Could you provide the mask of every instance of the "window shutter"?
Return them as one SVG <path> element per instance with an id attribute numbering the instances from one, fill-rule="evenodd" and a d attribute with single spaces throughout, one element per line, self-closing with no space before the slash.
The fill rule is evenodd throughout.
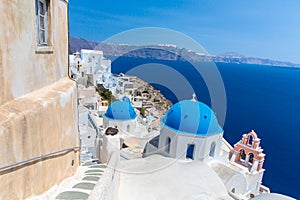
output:
<path id="1" fill-rule="evenodd" d="M 37 27 L 38 35 L 37 33 L 38 44 L 41 45 L 47 45 L 48 43 L 48 8 L 47 1 L 45 0 L 35 0 L 36 4 L 36 9 Z"/>
<path id="2" fill-rule="evenodd" d="M 38 0 L 35 0 L 35 6 L 36 4 L 35 9 L 36 7 L 35 12 L 36 16 L 38 16 Z"/>
<path id="3" fill-rule="evenodd" d="M 47 7 L 48 9 L 47 3 L 45 0 L 44 5 L 44 9 L 45 13 L 44 11 L 45 15 L 44 21 L 45 23 L 45 41 L 44 41 L 47 45 L 48 43 L 48 11 Z"/>
<path id="4" fill-rule="evenodd" d="M 36 14 L 36 18 L 37 32 L 37 41 L 39 45 L 41 43 L 40 32 L 40 25 L 39 20 L 40 22 L 39 17 L 39 0 L 35 0 L 36 6 L 36 11 L 35 9 Z"/>

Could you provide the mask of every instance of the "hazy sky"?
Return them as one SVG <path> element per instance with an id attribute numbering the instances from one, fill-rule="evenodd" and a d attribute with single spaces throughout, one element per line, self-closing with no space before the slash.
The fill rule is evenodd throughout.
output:
<path id="1" fill-rule="evenodd" d="M 113 1 L 105 0 L 69 0 L 70 24 L 70 35 L 84 38 L 89 40 L 102 41 L 110 37 L 115 34 L 131 29 L 145 27 L 159 27 L 171 29 L 184 33 L 195 40 L 205 48 L 210 54 L 218 54 L 226 52 L 238 52 L 244 55 L 288 61 L 300 63 L 300 0 L 200 0 L 117 0 Z"/>

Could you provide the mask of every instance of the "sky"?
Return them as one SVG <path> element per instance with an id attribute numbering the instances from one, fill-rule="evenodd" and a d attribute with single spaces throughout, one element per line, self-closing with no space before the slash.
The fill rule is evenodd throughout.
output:
<path id="1" fill-rule="evenodd" d="M 222 54 L 226 52 L 236 52 L 246 56 L 251 56 L 291 62 L 300 63 L 300 0 L 218 0 L 119 0 L 112 1 L 106 0 L 69 0 L 69 23 L 70 35 L 74 37 L 80 37 L 88 40 L 99 41 L 103 41 L 116 34 L 133 29 L 147 27 L 157 27 L 171 29 L 182 33 L 193 39 L 206 49 L 209 54 Z"/>

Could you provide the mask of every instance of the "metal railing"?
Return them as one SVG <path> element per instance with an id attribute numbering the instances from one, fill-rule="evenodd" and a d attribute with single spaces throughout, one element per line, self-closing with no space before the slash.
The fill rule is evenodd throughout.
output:
<path id="1" fill-rule="evenodd" d="M 12 168 L 27 164 L 37 161 L 49 158 L 50 157 L 63 153 L 67 153 L 73 151 L 79 151 L 80 149 L 80 147 L 71 147 L 73 148 L 69 148 L 62 150 L 46 154 L 43 154 L 39 156 L 28 159 L 18 162 L 4 166 L 0 167 L 0 171 L 7 170 L 11 168 Z"/>

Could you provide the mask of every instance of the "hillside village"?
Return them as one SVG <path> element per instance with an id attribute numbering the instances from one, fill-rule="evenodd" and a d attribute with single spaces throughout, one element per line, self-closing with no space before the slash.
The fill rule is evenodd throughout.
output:
<path id="1" fill-rule="evenodd" d="M 0 32 L 1 47 L 0 56 L 0 142 L 2 149 L 0 156 L 0 199 L 26 199 L 30 200 L 49 199 L 146 199 L 184 199 L 287 200 L 294 198 L 271 192 L 269 188 L 263 185 L 264 163 L 266 157 L 257 133 L 253 130 L 248 133 L 241 133 L 241 140 L 232 146 L 223 138 L 224 130 L 219 124 L 215 113 L 209 106 L 197 100 L 196 95 L 191 94 L 191 98 L 172 104 L 162 94 L 147 83 L 137 77 L 121 74 L 115 75 L 111 73 L 111 61 L 105 58 L 102 51 L 85 50 L 69 55 L 68 16 L 68 0 L 40 0 L 32 1 L 16 0 L 12 1 L 0 1 L 1 30 L 14 30 Z"/>
<path id="2" fill-rule="evenodd" d="M 97 157 L 94 153 L 94 141 L 96 137 L 104 134 L 103 116 L 108 108 L 108 105 L 119 100 L 130 102 L 138 116 L 136 121 L 142 130 L 141 132 L 149 132 L 143 136 L 155 135 L 160 126 L 159 117 L 167 111 L 171 105 L 171 102 L 164 97 L 160 92 L 156 90 L 150 85 L 137 77 L 122 74 L 114 75 L 111 72 L 111 62 L 104 57 L 102 51 L 94 50 L 95 51 L 81 49 L 81 53 L 77 52 L 70 56 L 70 67 L 71 77 L 75 79 L 78 83 L 79 115 L 79 123 L 83 149 L 87 150 L 90 149 L 89 154 L 90 153 L 89 159 Z M 132 145 L 132 138 L 129 142 L 129 144 L 125 141 L 124 145 L 129 146 L 128 150 Z M 145 137 L 141 142 L 145 142 L 150 138 Z M 141 147 L 136 147 L 140 149 L 140 158 L 143 150 Z"/>

